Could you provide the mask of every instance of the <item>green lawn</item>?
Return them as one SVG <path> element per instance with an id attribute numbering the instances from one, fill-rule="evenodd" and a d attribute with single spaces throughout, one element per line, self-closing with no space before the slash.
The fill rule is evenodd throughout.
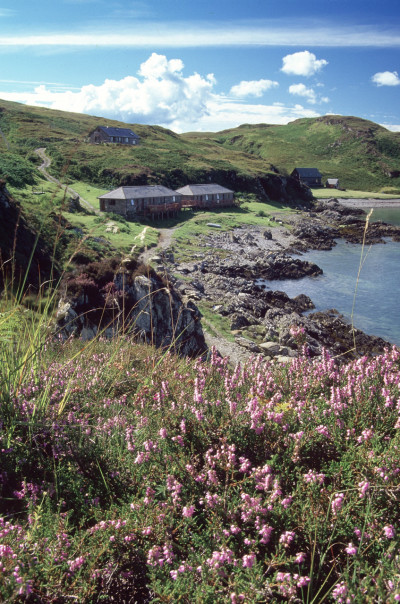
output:
<path id="1" fill-rule="evenodd" d="M 92 205 L 95 209 L 99 209 L 99 201 L 98 197 L 109 191 L 109 189 L 105 189 L 96 187 L 87 183 L 80 181 L 71 181 L 68 186 L 75 190 L 81 197 Z"/>

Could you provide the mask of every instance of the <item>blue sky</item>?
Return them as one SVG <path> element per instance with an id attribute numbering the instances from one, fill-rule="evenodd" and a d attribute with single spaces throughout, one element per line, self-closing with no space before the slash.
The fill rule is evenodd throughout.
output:
<path id="1" fill-rule="evenodd" d="M 400 131 L 400 13 L 397 0 L 302 0 L 203 0 L 196 2 L 183 0 L 0 0 L 0 98 L 31 104 L 107 117 L 131 123 L 158 124 L 178 132 L 195 130 L 216 131 L 246 123 L 284 124 L 300 117 L 310 117 L 328 114 L 355 115 L 381 124 L 392 130 Z"/>

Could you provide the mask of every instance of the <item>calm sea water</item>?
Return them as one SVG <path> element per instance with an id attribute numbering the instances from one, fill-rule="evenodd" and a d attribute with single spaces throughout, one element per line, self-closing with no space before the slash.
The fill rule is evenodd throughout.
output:
<path id="1" fill-rule="evenodd" d="M 335 308 L 347 318 L 351 318 L 354 298 L 354 325 L 369 334 L 379 336 L 400 347 L 400 243 L 390 241 L 365 248 L 358 285 L 356 290 L 357 277 L 360 265 L 362 246 L 339 241 L 332 251 L 310 251 L 300 257 L 315 263 L 323 269 L 323 275 L 299 280 L 269 281 L 264 282 L 268 289 L 285 291 L 291 298 L 303 292 L 311 298 L 317 310 L 324 310 Z M 400 225 L 400 208 L 386 211 L 394 214 L 389 222 Z M 389 221 L 388 215 L 384 217 L 385 209 L 374 210 L 373 218 Z"/>

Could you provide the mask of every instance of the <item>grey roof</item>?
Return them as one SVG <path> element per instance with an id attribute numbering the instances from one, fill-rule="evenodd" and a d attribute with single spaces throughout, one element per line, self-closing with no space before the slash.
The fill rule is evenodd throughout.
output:
<path id="1" fill-rule="evenodd" d="M 299 175 L 299 176 L 304 177 L 318 177 L 316 178 L 322 177 L 322 176 L 318 169 L 316 168 L 295 168 L 295 169 Z"/>
<path id="2" fill-rule="evenodd" d="M 99 199 L 117 199 L 115 200 L 138 199 L 152 197 L 168 197 L 180 195 L 180 194 L 173 190 L 161 185 L 147 185 L 143 186 L 127 186 L 116 189 L 100 196 Z"/>
<path id="3" fill-rule="evenodd" d="M 178 189 L 177 188 L 177 192 L 185 195 L 199 195 L 225 193 L 233 193 L 233 191 L 222 186 L 214 183 L 208 184 L 201 184 L 187 185 Z"/>
<path id="4" fill-rule="evenodd" d="M 100 126 L 97 128 L 101 130 L 109 136 L 117 136 L 130 137 L 139 138 L 139 136 L 130 129 L 125 128 L 111 127 Z"/>

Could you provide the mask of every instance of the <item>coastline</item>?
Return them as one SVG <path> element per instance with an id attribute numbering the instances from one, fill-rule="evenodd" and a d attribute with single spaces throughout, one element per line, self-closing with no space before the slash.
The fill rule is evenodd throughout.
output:
<path id="1" fill-rule="evenodd" d="M 387 199 L 365 198 L 367 199 L 351 198 L 346 199 L 344 198 L 337 198 L 337 201 L 342 205 L 349 208 L 358 208 L 362 209 L 377 208 L 400 208 L 400 198 Z"/>
<path id="2" fill-rule="evenodd" d="M 364 232 L 364 221 L 361 210 L 374 203 L 379 207 L 400 207 L 400 198 L 394 200 L 372 199 L 326 200 L 317 202 L 313 209 L 284 215 L 277 210 L 271 217 L 275 224 L 272 228 L 241 226 L 230 232 L 212 231 L 203 236 L 199 242 L 204 251 L 192 259 L 174 266 L 175 285 L 185 297 L 219 315 L 234 338 L 234 342 L 228 340 L 219 332 L 206 335 L 207 344 L 215 346 L 223 356 L 229 356 L 233 364 L 256 353 L 284 362 L 298 355 L 300 338 L 307 342 L 311 356 L 320 356 L 326 348 L 331 355 L 346 360 L 368 354 L 379 354 L 390 342 L 353 328 L 345 318 L 333 309 L 304 314 L 315 307 L 311 299 L 304 294 L 291 298 L 279 290 L 262 289 L 257 283 L 258 278 L 270 280 L 297 279 L 322 269 L 303 260 L 296 260 L 291 256 L 310 250 L 330 250 L 336 245 L 335 241 L 339 238 L 349 242 L 361 243 Z M 373 224 L 369 230 L 370 244 L 383 243 L 385 237 L 400 236 L 400 227 L 393 227 L 383 224 Z"/>

